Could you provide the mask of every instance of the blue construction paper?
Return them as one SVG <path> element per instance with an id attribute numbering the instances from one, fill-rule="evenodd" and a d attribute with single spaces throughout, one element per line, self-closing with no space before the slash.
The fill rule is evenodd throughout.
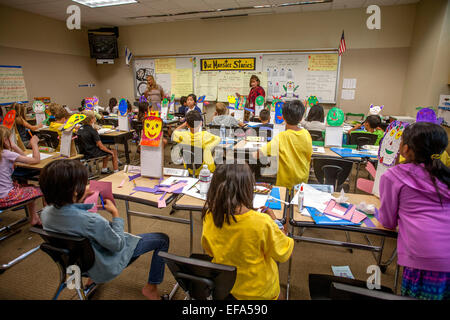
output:
<path id="1" fill-rule="evenodd" d="M 316 224 L 327 225 L 360 225 L 360 223 L 357 224 L 347 220 L 342 219 L 338 220 L 333 220 L 329 219 L 326 215 L 315 208 L 311 207 L 305 207 L 308 211 Z"/>
<path id="2" fill-rule="evenodd" d="M 362 157 L 377 158 L 377 155 L 374 155 L 366 153 L 363 151 L 356 151 L 355 153 L 355 149 L 347 148 L 332 147 L 329 149 L 336 153 L 342 157 Z M 351 151 L 353 150 L 354 152 Z"/>
<path id="3" fill-rule="evenodd" d="M 265 206 L 271 209 L 276 210 L 281 210 L 281 202 L 274 200 L 269 198 L 266 202 Z M 271 196 L 277 199 L 280 199 L 280 192 L 279 188 L 273 187 L 275 188 L 272 188 L 270 195 Z"/>

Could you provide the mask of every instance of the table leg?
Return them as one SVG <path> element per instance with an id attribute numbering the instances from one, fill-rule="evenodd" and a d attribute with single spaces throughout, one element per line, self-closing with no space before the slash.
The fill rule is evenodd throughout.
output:
<path id="1" fill-rule="evenodd" d="M 189 211 L 190 225 L 190 256 L 193 252 L 193 218 L 192 211 Z"/>
<path id="2" fill-rule="evenodd" d="M 359 173 L 360 167 L 360 161 L 358 161 L 357 164 L 357 170 L 355 178 L 354 189 L 354 193 L 356 193 L 357 187 L 357 181 Z"/>
<path id="3" fill-rule="evenodd" d="M 123 140 L 125 155 L 126 159 L 126 163 L 129 164 L 130 164 L 129 148 L 128 143 L 128 137 L 126 136 L 124 136 Z"/>
<path id="4" fill-rule="evenodd" d="M 129 213 L 129 203 L 126 199 L 125 202 L 126 214 L 128 227 L 127 230 L 128 228 L 128 233 L 131 233 L 131 215 Z"/>

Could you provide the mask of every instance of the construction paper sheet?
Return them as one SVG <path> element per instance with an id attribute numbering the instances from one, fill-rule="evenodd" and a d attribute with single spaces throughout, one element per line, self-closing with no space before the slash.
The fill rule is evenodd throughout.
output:
<path id="1" fill-rule="evenodd" d="M 128 179 L 126 178 L 125 177 L 119 185 L 118 188 L 122 188 L 124 184 Z"/>
<path id="2" fill-rule="evenodd" d="M 171 193 L 174 193 L 175 191 L 179 191 L 180 188 L 181 190 L 181 192 L 177 192 L 180 193 L 181 193 L 183 189 L 188 184 L 185 182 L 181 182 L 174 184 L 167 188 L 160 188 L 160 190 Z"/>
<path id="3" fill-rule="evenodd" d="M 97 205 L 100 192 L 98 191 L 94 191 L 94 193 L 86 198 L 84 202 L 84 204 L 94 204 L 94 206 L 90 209 L 87 211 L 92 212 L 97 212 Z M 91 189 L 90 191 L 92 191 Z"/>
<path id="4" fill-rule="evenodd" d="M 131 176 L 128 177 L 129 181 L 135 180 L 136 179 L 142 176 L 141 175 L 139 172 L 138 174 Z"/>
<path id="5" fill-rule="evenodd" d="M 92 180 L 90 182 L 90 188 L 89 186 L 90 191 L 99 191 L 99 193 L 103 198 L 105 200 L 107 199 L 111 200 L 115 205 L 115 201 L 112 192 L 112 182 L 109 182 Z"/>
<path id="6" fill-rule="evenodd" d="M 40 153 L 40 160 L 44 160 L 48 158 L 50 158 L 54 156 L 55 155 L 51 154 Z M 31 153 L 26 156 L 32 158 L 33 154 Z"/>
<path id="7" fill-rule="evenodd" d="M 268 199 L 268 195 L 258 194 L 254 194 L 253 205 L 254 208 L 257 209 L 263 206 L 265 206 Z"/>
<path id="8" fill-rule="evenodd" d="M 343 277 L 347 278 L 354 279 L 354 277 L 351 271 L 349 266 L 332 266 L 332 270 L 334 275 L 339 277 Z"/>
<path id="9" fill-rule="evenodd" d="M 158 194 L 162 194 L 165 192 L 158 188 L 142 187 L 137 186 L 133 188 L 133 191 L 138 192 L 144 192 Z"/>
<path id="10" fill-rule="evenodd" d="M 171 186 L 176 184 L 180 182 L 185 182 L 186 184 L 187 185 L 183 187 L 183 191 L 181 192 L 185 193 L 193 187 L 198 181 L 198 179 L 197 178 L 185 177 L 177 177 L 173 176 L 168 178 L 161 183 L 163 185 Z"/>
<path id="11" fill-rule="evenodd" d="M 314 208 L 310 207 L 306 207 L 310 214 L 316 224 L 331 225 L 358 225 L 350 221 L 342 219 L 337 219 L 333 217 L 329 216 L 328 216 L 322 212 Z"/>
<path id="12" fill-rule="evenodd" d="M 371 227 L 375 228 L 376 227 L 374 223 L 373 223 L 369 217 L 367 217 L 361 222 L 364 223 L 367 227 Z"/>
<path id="13" fill-rule="evenodd" d="M 265 205 L 274 210 L 281 210 L 281 203 L 278 201 L 272 199 L 268 199 Z M 280 199 L 280 192 L 279 188 L 274 187 L 271 191 L 270 196 L 274 197 L 272 198 Z"/>

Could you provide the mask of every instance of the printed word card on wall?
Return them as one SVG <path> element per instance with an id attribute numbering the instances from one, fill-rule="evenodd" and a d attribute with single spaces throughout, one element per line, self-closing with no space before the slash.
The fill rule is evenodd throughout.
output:
<path id="1" fill-rule="evenodd" d="M 0 65 L 0 105 L 7 105 L 11 104 L 15 102 L 28 102 L 27 93 L 23 74 L 23 70 L 21 66 L 12 66 Z"/>

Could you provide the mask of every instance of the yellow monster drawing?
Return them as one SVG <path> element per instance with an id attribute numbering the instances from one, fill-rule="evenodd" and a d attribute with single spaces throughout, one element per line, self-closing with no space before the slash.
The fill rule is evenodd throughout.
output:
<path id="1" fill-rule="evenodd" d="M 155 147 L 159 146 L 162 134 L 162 130 L 163 124 L 162 120 L 159 116 L 159 112 L 150 112 L 149 116 L 144 119 L 143 128 L 143 132 L 141 141 L 141 145 Z"/>

